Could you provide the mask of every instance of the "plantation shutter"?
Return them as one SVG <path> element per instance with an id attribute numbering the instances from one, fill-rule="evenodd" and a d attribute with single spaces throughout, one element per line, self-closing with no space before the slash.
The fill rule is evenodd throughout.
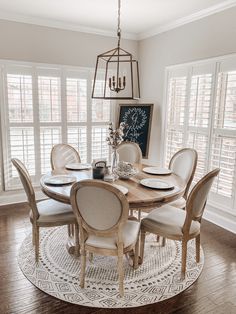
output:
<path id="1" fill-rule="evenodd" d="M 53 145 L 60 143 L 67 143 L 78 149 L 82 162 L 89 162 L 94 158 L 108 158 L 109 150 L 106 141 L 108 123 L 111 119 L 110 101 L 92 101 L 91 93 L 93 70 L 68 67 L 44 66 L 33 64 L 23 64 L 17 63 L 13 65 L 9 63 L 2 66 L 3 71 L 2 78 L 4 83 L 1 101 L 1 112 L 3 124 L 2 129 L 2 142 L 4 157 L 4 173 L 0 172 L 6 191 L 22 187 L 16 170 L 11 163 L 11 158 L 18 158 L 26 165 L 34 184 L 38 186 L 41 175 L 51 170 L 50 159 L 50 153 Z"/>
<path id="2" fill-rule="evenodd" d="M 184 143 L 184 128 L 185 112 L 187 97 L 187 71 L 183 70 L 182 72 L 177 70 L 169 73 L 168 81 L 167 96 L 167 104 L 168 108 L 167 115 L 167 123 L 166 146 L 165 148 L 166 152 L 166 164 L 168 165 L 169 161 L 174 153 L 183 147 Z"/>
<path id="3" fill-rule="evenodd" d="M 178 150 L 185 147 L 191 147 L 196 149 L 198 153 L 198 162 L 196 171 L 193 182 L 195 183 L 205 175 L 209 171 L 218 166 L 221 170 L 219 175 L 216 179 L 210 194 L 210 201 L 224 210 L 236 213 L 236 57 L 233 56 L 218 62 L 206 62 L 180 66 L 169 68 L 168 73 L 167 106 L 168 104 L 167 119 L 166 142 L 166 165 L 174 153 Z M 187 66 L 187 76 L 173 76 L 173 71 L 186 71 Z M 182 85 L 180 101 L 178 97 L 179 93 L 178 84 Z"/>
<path id="4" fill-rule="evenodd" d="M 225 202 L 230 207 L 235 206 L 236 174 L 236 57 L 220 63 L 217 83 L 216 104 L 214 119 L 213 130 L 212 155 L 211 158 L 211 167 L 220 167 L 221 171 L 217 179 L 214 184 L 213 189 L 214 194 L 216 194 L 217 200 Z"/>

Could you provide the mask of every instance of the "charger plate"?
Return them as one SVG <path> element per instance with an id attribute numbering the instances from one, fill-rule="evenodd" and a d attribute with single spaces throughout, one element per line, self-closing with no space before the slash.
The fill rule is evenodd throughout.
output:
<path id="1" fill-rule="evenodd" d="M 54 175 L 56 176 L 51 176 L 45 179 L 45 184 L 49 185 L 53 185 L 58 186 L 71 184 L 77 181 L 75 176 L 67 175 Z"/>
<path id="2" fill-rule="evenodd" d="M 91 167 L 91 165 L 87 163 L 70 163 L 72 164 L 67 164 L 65 167 L 66 169 L 71 170 L 83 170 L 90 169 Z"/>
<path id="3" fill-rule="evenodd" d="M 174 188 L 175 187 L 174 184 L 172 184 L 168 182 L 162 180 L 151 178 L 148 178 L 140 180 L 140 184 L 146 187 L 161 190 L 169 190 Z"/>
<path id="4" fill-rule="evenodd" d="M 171 170 L 167 168 L 151 167 L 144 167 L 142 171 L 149 174 L 162 175 L 168 175 L 172 173 L 172 171 Z"/>

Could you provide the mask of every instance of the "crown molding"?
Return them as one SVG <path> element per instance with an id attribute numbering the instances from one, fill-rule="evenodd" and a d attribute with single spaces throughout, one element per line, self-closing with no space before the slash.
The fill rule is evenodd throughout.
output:
<path id="1" fill-rule="evenodd" d="M 155 27 L 144 32 L 138 34 L 138 40 L 141 40 L 157 35 L 168 31 L 179 27 L 192 22 L 196 21 L 211 15 L 215 14 L 233 7 L 236 6 L 236 0 L 227 0 L 221 3 L 202 10 L 182 18 L 176 20 L 170 23 L 161 26 Z"/>
<path id="2" fill-rule="evenodd" d="M 132 33 L 126 32 L 122 33 L 122 38 L 132 40 L 141 40 L 160 34 L 179 27 L 206 17 L 220 12 L 236 6 L 236 0 L 227 0 L 221 3 L 202 10 L 182 18 L 176 20 L 170 23 L 152 28 L 144 32 L 138 33 Z M 117 37 L 115 30 L 113 31 L 103 29 L 99 29 L 76 24 L 74 23 L 69 23 L 56 20 L 33 17 L 5 12 L 1 11 L 0 14 L 0 19 L 5 20 L 17 22 L 42 26 L 47 27 L 73 31 L 92 34 L 103 36 L 112 37 Z"/>
<path id="3" fill-rule="evenodd" d="M 112 37 L 117 37 L 116 30 L 112 31 L 103 29 L 99 29 L 76 24 L 74 23 L 69 23 L 56 20 L 33 17 L 22 15 L 14 14 L 6 12 L 0 12 L 0 19 L 28 24 L 30 24 L 47 27 L 73 31 L 92 34 L 103 36 Z M 134 33 L 122 32 L 122 38 L 127 39 L 134 40 L 138 40 L 138 34 Z"/>

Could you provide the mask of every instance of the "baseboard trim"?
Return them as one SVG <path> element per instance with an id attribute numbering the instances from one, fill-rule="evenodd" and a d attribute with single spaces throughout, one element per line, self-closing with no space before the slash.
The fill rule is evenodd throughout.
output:
<path id="1" fill-rule="evenodd" d="M 213 223 L 235 234 L 236 234 L 236 218 L 235 216 L 220 210 L 210 205 L 207 205 L 206 209 L 203 216 L 204 219 Z"/>

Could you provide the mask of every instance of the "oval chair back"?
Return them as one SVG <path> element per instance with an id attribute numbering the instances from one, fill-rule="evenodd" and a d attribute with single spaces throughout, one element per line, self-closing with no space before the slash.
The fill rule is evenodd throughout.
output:
<path id="1" fill-rule="evenodd" d="M 175 153 L 172 157 L 169 164 L 169 169 L 170 169 L 176 174 L 182 178 L 186 183 L 186 187 L 185 192 L 183 196 L 186 200 L 187 198 L 188 192 L 194 176 L 197 164 L 197 158 L 198 158 L 196 150 L 189 148 L 184 148 Z"/>
<path id="2" fill-rule="evenodd" d="M 121 191 L 107 183 L 95 180 L 84 180 L 76 183 L 72 186 L 71 197 L 72 206 L 75 214 L 80 225 L 88 234 L 94 234 L 97 236 L 103 236 L 115 234 L 118 232 L 123 223 L 127 221 L 129 207 L 127 199 Z"/>
<path id="3" fill-rule="evenodd" d="M 75 163 L 80 163 L 81 161 L 79 154 L 75 149 L 75 148 L 67 144 L 58 144 L 54 146 L 53 147 L 51 151 L 51 166 L 52 170 L 65 168 L 66 164 Z"/>
<path id="4" fill-rule="evenodd" d="M 132 164 L 137 163 L 141 163 L 142 159 L 142 152 L 138 144 L 134 142 L 124 141 L 126 142 L 123 142 L 118 146 L 117 151 L 119 154 L 119 160 L 122 161 L 128 162 Z"/>

